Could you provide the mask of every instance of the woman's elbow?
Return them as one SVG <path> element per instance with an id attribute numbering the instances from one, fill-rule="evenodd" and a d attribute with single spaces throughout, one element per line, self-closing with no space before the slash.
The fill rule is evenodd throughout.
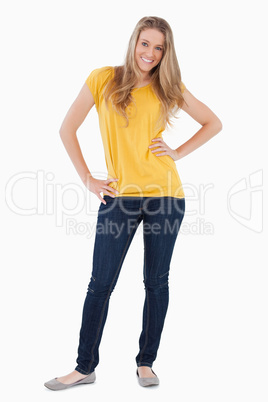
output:
<path id="1" fill-rule="evenodd" d="M 220 132 L 221 130 L 222 132 L 223 126 L 223 125 L 220 119 L 218 118 L 215 119 L 214 118 L 212 124 L 216 133 L 216 134 Z"/>
<path id="2" fill-rule="evenodd" d="M 218 124 L 218 132 L 222 131 L 223 127 L 223 125 L 220 119 L 218 122 L 219 126 Z"/>
<path id="3" fill-rule="evenodd" d="M 67 122 L 63 123 L 62 124 L 59 130 L 59 134 L 62 139 L 65 137 L 71 137 L 76 135 L 76 130 L 74 126 L 66 123 Z"/>

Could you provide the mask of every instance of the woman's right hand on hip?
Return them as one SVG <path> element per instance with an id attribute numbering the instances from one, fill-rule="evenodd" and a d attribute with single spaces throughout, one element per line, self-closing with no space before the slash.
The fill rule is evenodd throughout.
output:
<path id="1" fill-rule="evenodd" d="M 109 183 L 114 182 L 114 180 L 116 182 L 120 179 L 114 179 L 114 178 L 103 180 L 97 179 L 91 176 L 89 178 L 85 184 L 87 188 L 99 198 L 102 203 L 106 204 L 106 201 L 101 197 L 100 193 L 105 191 L 105 193 L 114 198 L 116 196 L 113 194 L 119 194 L 119 191 L 118 191 L 110 186 L 109 187 Z"/>

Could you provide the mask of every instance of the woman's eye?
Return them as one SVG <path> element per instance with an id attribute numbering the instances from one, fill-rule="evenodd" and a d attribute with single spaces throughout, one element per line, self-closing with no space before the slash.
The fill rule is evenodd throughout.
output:
<path id="1" fill-rule="evenodd" d="M 144 46 L 147 46 L 147 43 L 146 42 L 142 42 L 143 47 Z"/>
<path id="2" fill-rule="evenodd" d="M 157 47 L 156 49 L 162 51 L 162 48 L 161 47 Z"/>

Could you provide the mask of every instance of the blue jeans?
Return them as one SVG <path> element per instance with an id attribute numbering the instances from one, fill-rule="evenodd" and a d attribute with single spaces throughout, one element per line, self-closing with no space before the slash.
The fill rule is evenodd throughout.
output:
<path id="1" fill-rule="evenodd" d="M 83 374 L 88 374 L 94 371 L 99 362 L 99 347 L 108 312 L 109 300 L 118 279 L 123 262 L 134 235 L 141 221 L 143 221 L 144 259 L 143 273 L 144 277 L 145 295 L 142 330 L 139 340 L 139 352 L 136 358 L 136 366 L 147 366 L 152 367 L 157 355 L 169 301 L 169 275 L 170 263 L 175 243 L 185 212 L 185 199 L 170 197 L 112 197 L 105 195 L 104 198 L 107 204 L 100 203 L 97 222 L 93 255 L 93 266 L 83 310 L 79 341 L 77 363 L 76 370 Z"/>

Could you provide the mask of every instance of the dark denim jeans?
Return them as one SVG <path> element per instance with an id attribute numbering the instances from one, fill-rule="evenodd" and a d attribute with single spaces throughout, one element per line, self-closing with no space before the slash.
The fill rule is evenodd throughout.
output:
<path id="1" fill-rule="evenodd" d="M 169 298 L 169 275 L 170 263 L 175 243 L 185 212 L 185 198 L 163 197 L 112 197 L 105 195 L 104 198 L 107 204 L 100 203 L 98 214 L 93 255 L 93 268 L 83 309 L 82 322 L 81 326 L 76 370 L 83 374 L 88 374 L 94 371 L 99 362 L 99 347 L 107 316 L 110 296 L 117 282 L 124 259 L 136 231 L 141 221 L 143 221 L 144 259 L 143 275 L 144 273 L 145 300 L 143 314 L 143 326 L 139 341 L 139 352 L 136 358 L 136 366 L 152 366 L 156 358 L 168 306 Z"/>

